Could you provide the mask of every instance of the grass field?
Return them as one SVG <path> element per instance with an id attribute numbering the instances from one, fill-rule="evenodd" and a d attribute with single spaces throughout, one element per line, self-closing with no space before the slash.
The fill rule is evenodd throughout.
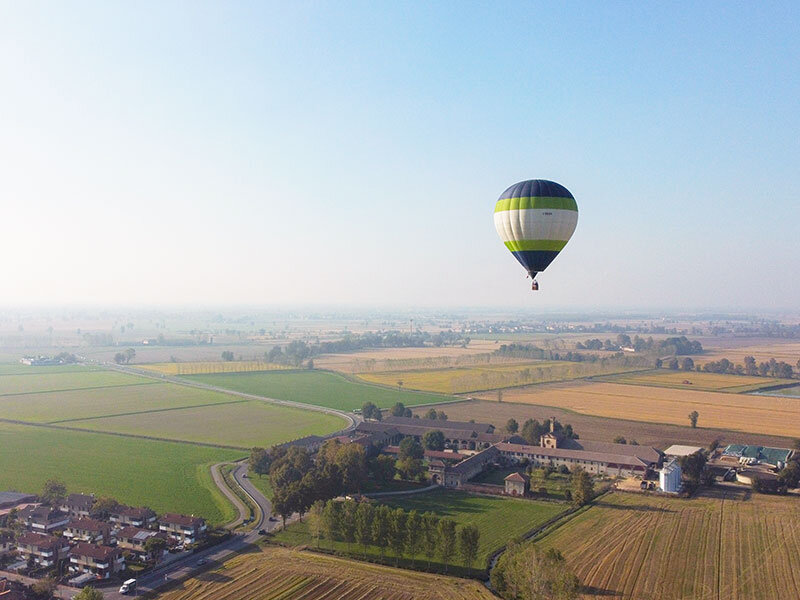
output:
<path id="1" fill-rule="evenodd" d="M 581 363 L 562 361 L 532 361 L 510 365 L 491 365 L 460 368 L 362 373 L 357 376 L 367 382 L 390 386 L 397 386 L 399 381 L 403 381 L 404 388 L 442 393 L 459 394 L 546 382 L 560 381 L 601 374 L 612 373 L 630 369 L 587 362 Z"/>
<path id="2" fill-rule="evenodd" d="M 474 567 L 484 568 L 491 553 L 505 544 L 508 540 L 525 533 L 565 510 L 564 504 L 471 494 L 441 489 L 429 492 L 382 499 L 383 503 L 408 510 L 416 509 L 420 512 L 431 511 L 440 516 L 451 518 L 460 524 L 473 524 L 479 528 L 481 534 L 478 558 Z M 310 545 L 314 543 L 309 534 L 307 522 L 297 522 L 276 535 L 276 540 L 294 546 Z M 348 554 L 347 543 L 322 539 L 321 547 Z M 354 556 L 363 556 L 363 546 L 354 545 L 348 550 Z M 378 557 L 380 553 L 378 547 L 370 546 L 367 551 L 368 556 Z M 461 565 L 460 558 L 455 557 L 452 564 Z M 425 562 L 424 556 L 418 555 L 417 560 Z M 410 566 L 410 561 L 404 560 L 405 565 Z M 388 551 L 387 556 L 392 560 L 392 554 Z"/>
<path id="3" fill-rule="evenodd" d="M 207 466 L 215 462 L 240 458 L 243 452 L 181 444 L 143 440 L 92 433 L 84 433 L 48 428 L 0 423 L 0 489 L 38 493 L 47 479 L 57 478 L 65 482 L 69 492 L 91 492 L 114 497 L 121 502 L 134 505 L 147 505 L 159 512 L 167 511 L 199 514 L 216 523 L 227 521 L 233 515 L 233 509 L 212 484 Z"/>
<path id="4" fill-rule="evenodd" d="M 699 372 L 693 371 L 686 372 L 660 369 L 650 371 L 604 376 L 598 379 L 614 383 L 622 383 L 705 391 L 716 391 L 732 393 L 743 393 L 755 391 L 765 387 L 791 383 L 792 380 L 762 377 L 753 377 Z"/>
<path id="5" fill-rule="evenodd" d="M 615 437 L 622 435 L 628 440 L 635 439 L 641 444 L 664 449 L 673 444 L 706 446 L 714 440 L 720 440 L 723 444 L 740 443 L 779 447 L 790 445 L 793 441 L 787 438 L 726 430 L 691 428 L 687 419 L 684 425 L 649 423 L 622 418 L 616 419 L 586 415 L 547 406 L 506 402 L 499 403 L 494 401 L 472 400 L 446 405 L 445 410 L 451 420 L 466 421 L 474 419 L 478 422 L 494 424 L 498 428 L 502 428 L 509 418 L 514 418 L 521 426 L 528 418 L 542 421 L 554 416 L 562 423 L 571 423 L 582 439 L 611 442 Z M 421 415 L 428 409 L 420 408 L 413 411 Z"/>
<path id="6" fill-rule="evenodd" d="M 449 401 L 453 399 L 446 396 L 387 389 L 380 387 L 352 382 L 338 374 L 321 371 L 289 371 L 283 372 L 244 373 L 188 376 L 189 379 L 237 391 L 342 410 L 352 410 L 360 407 L 368 400 L 383 408 L 389 408 L 399 401 L 408 406 Z"/>
<path id="7" fill-rule="evenodd" d="M 271 499 L 273 497 L 274 491 L 271 485 L 270 479 L 268 475 L 260 476 L 252 471 L 248 470 L 248 476 L 255 487 L 266 497 Z"/>
<path id="8" fill-rule="evenodd" d="M 225 403 L 239 400 L 234 397 L 220 393 L 171 384 L 154 382 L 153 384 L 124 386 L 86 390 L 75 390 L 0 397 L 0 414 L 3 418 L 46 423 L 153 411 L 167 409 Z"/>
<path id="9" fill-rule="evenodd" d="M 800 597 L 800 579 L 797 574 L 800 539 L 794 525 L 800 521 L 800 503 L 792 497 L 740 494 L 734 495 L 716 491 L 694 499 L 685 500 L 616 493 L 601 499 L 598 504 L 572 518 L 537 542 L 543 548 L 559 548 L 588 590 L 586 598 L 620 599 L 699 600 L 744 600 Z"/>
<path id="10" fill-rule="evenodd" d="M 137 364 L 138 368 L 144 369 L 168 375 L 178 375 L 224 373 L 246 372 L 280 370 L 286 370 L 290 367 L 271 363 L 249 360 L 251 361 L 221 361 L 175 362 L 144 364 Z"/>
<path id="11" fill-rule="evenodd" d="M 794 385 L 796 386 L 789 387 L 773 390 L 767 390 L 763 391 L 760 395 L 764 395 L 783 396 L 787 397 L 800 398 L 800 385 Z"/>
<path id="12" fill-rule="evenodd" d="M 474 524 L 481 532 L 478 559 L 477 563 L 484 563 L 492 552 L 498 549 L 510 540 L 531 530 L 565 510 L 566 506 L 558 503 L 490 496 L 485 496 L 443 489 L 439 489 L 428 493 L 386 498 L 384 503 L 407 510 L 415 509 L 420 512 L 431 511 L 440 516 L 450 518 L 461 524 Z"/>
<path id="13" fill-rule="evenodd" d="M 76 364 L 55 366 L 34 366 L 24 365 L 20 363 L 0 363 L 0 376 L 9 375 L 32 375 L 62 373 L 85 372 L 100 370 L 96 367 L 90 367 Z"/>
<path id="14" fill-rule="evenodd" d="M 187 580 L 171 584 L 158 598 L 165 600 L 327 600 L 490 600 L 495 597 L 478 582 L 442 576 L 419 573 L 312 553 L 276 547 L 266 547 L 249 553 L 239 555 L 214 568 Z"/>
<path id="15" fill-rule="evenodd" d="M 323 435 L 341 429 L 347 425 L 344 419 L 333 415 L 271 404 L 256 400 L 243 400 L 230 403 L 91 419 L 70 421 L 68 426 L 96 430 L 159 437 L 169 439 L 237 446 L 245 450 L 254 446 L 270 447 L 274 444 L 314 434 Z"/>
<path id="16" fill-rule="evenodd" d="M 151 383 L 146 379 L 111 371 L 59 371 L 53 372 L 43 372 L 35 374 L 9 374 L 0 376 L 0 396 L 29 394 L 52 391 L 82 390 Z M 49 367 L 53 369 L 60 369 L 60 367 Z"/>
<path id="17" fill-rule="evenodd" d="M 567 384 L 539 386 L 506 390 L 503 402 L 526 403 L 560 408 L 582 414 L 638 421 L 685 425 L 689 423 L 688 414 L 696 410 L 699 414 L 698 426 L 788 437 L 800 437 L 800 403 L 789 397 L 735 394 L 598 382 L 577 382 Z M 479 396 L 489 400 L 496 400 L 496 394 L 489 393 Z"/>

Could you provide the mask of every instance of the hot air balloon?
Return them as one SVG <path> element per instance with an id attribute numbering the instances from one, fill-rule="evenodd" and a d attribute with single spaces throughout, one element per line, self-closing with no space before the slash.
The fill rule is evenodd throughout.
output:
<path id="1" fill-rule="evenodd" d="M 500 196 L 495 206 L 494 221 L 496 229 L 501 239 L 514 256 L 526 270 L 533 281 L 532 290 L 538 290 L 536 275 L 546 269 L 568 242 L 576 228 L 578 219 L 577 203 L 571 193 L 563 186 L 552 181 L 536 179 L 519 182 L 509 187 Z"/>

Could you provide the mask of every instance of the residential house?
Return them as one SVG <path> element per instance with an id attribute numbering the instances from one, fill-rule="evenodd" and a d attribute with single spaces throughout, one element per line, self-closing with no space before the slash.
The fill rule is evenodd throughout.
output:
<path id="1" fill-rule="evenodd" d="M 165 532 L 173 539 L 184 544 L 190 544 L 195 542 L 204 537 L 207 527 L 204 519 L 199 517 L 168 513 L 159 518 L 159 530 Z"/>
<path id="2" fill-rule="evenodd" d="M 36 495 L 15 492 L 7 491 L 0 491 L 0 509 L 8 509 L 16 507 L 24 503 L 33 503 L 36 499 Z"/>
<path id="3" fill-rule="evenodd" d="M 145 544 L 149 538 L 160 538 L 166 541 L 169 536 L 165 531 L 157 531 L 130 526 L 125 526 L 116 533 L 117 547 L 131 552 L 145 559 L 154 558 L 161 558 L 159 557 L 152 557 L 145 549 Z"/>
<path id="4" fill-rule="evenodd" d="M 36 506 L 24 509 L 19 512 L 19 518 L 25 525 L 28 530 L 44 533 L 63 528 L 69 521 L 69 514 L 48 506 Z"/>
<path id="5" fill-rule="evenodd" d="M 20 535 L 17 541 L 17 550 L 22 560 L 30 561 L 32 558 L 35 564 L 45 567 L 52 567 L 56 565 L 58 561 L 67 558 L 69 550 L 69 542 L 64 538 L 32 532 L 27 532 Z"/>
<path id="6" fill-rule="evenodd" d="M 132 507 L 120 505 L 109 513 L 109 521 L 118 525 L 146 528 L 152 525 L 156 522 L 156 513 L 148 508 L 144 507 Z"/>
<path id="7" fill-rule="evenodd" d="M 111 532 L 111 525 L 102 521 L 90 518 L 80 518 L 70 520 L 65 529 L 64 536 L 71 539 L 74 542 L 79 541 L 104 544 L 110 542 Z"/>
<path id="8" fill-rule="evenodd" d="M 121 549 L 107 546 L 80 542 L 69 550 L 70 564 L 70 572 L 75 573 L 90 573 L 101 579 L 107 579 L 125 568 L 125 561 Z"/>
<path id="9" fill-rule="evenodd" d="M 528 493 L 530 485 L 529 477 L 518 472 L 514 472 L 505 477 L 504 481 L 506 494 L 517 496 L 523 496 Z"/>
<path id="10" fill-rule="evenodd" d="M 96 498 L 92 495 L 78 494 L 70 494 L 62 504 L 62 510 L 66 511 L 71 517 L 89 517 Z"/>
<path id="11" fill-rule="evenodd" d="M 16 548 L 14 537 L 11 533 L 0 531 L 0 557 L 12 551 Z"/>

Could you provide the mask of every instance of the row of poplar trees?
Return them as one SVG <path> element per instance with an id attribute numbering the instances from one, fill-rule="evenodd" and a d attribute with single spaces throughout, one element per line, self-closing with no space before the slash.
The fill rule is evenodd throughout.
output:
<path id="1" fill-rule="evenodd" d="M 386 505 L 377 505 L 367 502 L 330 500 L 326 502 L 318 501 L 311 508 L 309 522 L 310 533 L 318 545 L 320 537 L 346 543 L 349 551 L 352 544 L 361 545 L 365 557 L 370 546 L 376 546 L 382 558 L 387 548 L 394 554 L 396 565 L 403 556 L 416 561 L 417 556 L 422 555 L 427 559 L 428 567 L 433 559 L 438 558 L 447 568 L 457 554 L 467 568 L 471 568 L 477 559 L 480 533 L 474 525 L 458 525 L 452 519 L 439 517 L 430 511 L 420 514 L 417 510 L 406 511 L 401 508 L 393 509 Z"/>

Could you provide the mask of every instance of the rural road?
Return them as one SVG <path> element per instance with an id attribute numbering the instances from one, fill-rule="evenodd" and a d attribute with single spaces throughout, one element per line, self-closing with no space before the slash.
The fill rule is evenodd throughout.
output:
<path id="1" fill-rule="evenodd" d="M 235 520 L 225 525 L 226 528 L 232 530 L 242 524 L 245 519 L 249 518 L 250 514 L 249 508 L 244 504 L 238 496 L 229 489 L 224 480 L 221 472 L 221 468 L 226 465 L 231 463 L 223 462 L 212 465 L 211 470 L 212 480 L 224 496 L 233 504 L 237 511 L 238 515 Z"/>

